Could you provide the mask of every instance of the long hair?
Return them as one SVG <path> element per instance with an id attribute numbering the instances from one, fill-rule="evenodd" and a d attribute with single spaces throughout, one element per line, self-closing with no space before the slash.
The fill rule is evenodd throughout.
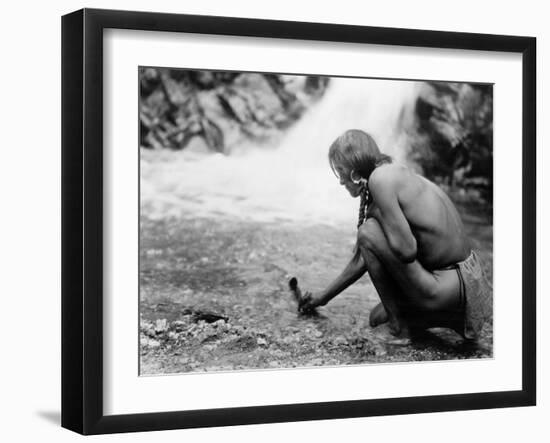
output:
<path id="1" fill-rule="evenodd" d="M 347 131 L 337 138 L 332 144 L 329 149 L 328 157 L 331 168 L 337 177 L 336 165 L 341 165 L 348 171 L 354 171 L 359 175 L 363 182 L 360 197 L 361 197 L 359 211 L 358 227 L 362 225 L 365 220 L 369 197 L 368 182 L 371 174 L 378 165 L 392 162 L 391 157 L 380 152 L 380 149 L 371 135 L 361 130 L 352 129 Z"/>

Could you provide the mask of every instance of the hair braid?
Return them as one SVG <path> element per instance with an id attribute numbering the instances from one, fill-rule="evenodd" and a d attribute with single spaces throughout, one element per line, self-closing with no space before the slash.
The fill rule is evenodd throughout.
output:
<path id="1" fill-rule="evenodd" d="M 359 215 L 357 229 L 363 224 L 365 220 L 368 207 L 369 192 L 368 187 L 368 183 L 365 181 L 362 186 L 360 197 Z"/>

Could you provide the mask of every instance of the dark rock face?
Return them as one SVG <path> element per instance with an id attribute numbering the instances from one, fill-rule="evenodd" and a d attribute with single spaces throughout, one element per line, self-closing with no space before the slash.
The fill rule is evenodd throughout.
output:
<path id="1" fill-rule="evenodd" d="M 412 139 L 410 155 L 411 160 L 421 166 L 425 175 L 452 188 L 457 186 L 463 189 L 476 189 L 479 194 L 487 200 L 492 200 L 493 167 L 493 100 L 492 85 L 461 83 L 428 82 L 423 85 L 416 103 L 415 112 L 416 125 Z"/>
<path id="2" fill-rule="evenodd" d="M 299 77 L 291 77 L 273 74 L 219 72 L 215 71 L 195 71 L 160 68 L 140 68 L 140 143 L 142 147 L 157 149 L 165 148 L 184 149 L 198 137 L 202 138 L 211 151 L 228 153 L 232 147 L 245 140 L 268 140 L 296 121 L 313 101 L 323 95 L 329 78 L 319 77 L 304 77 L 304 81 Z"/>

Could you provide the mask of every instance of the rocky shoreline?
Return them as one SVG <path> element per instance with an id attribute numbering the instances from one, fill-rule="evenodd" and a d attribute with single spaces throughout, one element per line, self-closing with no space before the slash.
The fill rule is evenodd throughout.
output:
<path id="1" fill-rule="evenodd" d="M 392 337 L 384 325 L 374 329 L 368 326 L 368 313 L 380 301 L 369 278 L 365 276 L 325 307 L 321 308 L 318 316 L 298 316 L 295 301 L 287 287 L 289 276 L 298 275 L 305 289 L 316 290 L 328 283 L 348 259 L 353 243 L 353 233 L 329 226 L 303 227 L 292 225 L 246 222 L 234 219 L 181 219 L 149 220 L 145 217 L 142 221 L 140 284 L 140 365 L 142 374 L 152 374 L 324 366 L 393 362 L 405 362 L 476 358 L 490 358 L 492 354 L 492 325 L 487 325 L 477 346 L 468 345 L 455 333 L 449 330 L 432 330 L 407 346 L 392 344 Z M 466 226 L 485 262 L 487 272 L 492 279 L 492 227 L 479 218 L 471 218 Z"/>

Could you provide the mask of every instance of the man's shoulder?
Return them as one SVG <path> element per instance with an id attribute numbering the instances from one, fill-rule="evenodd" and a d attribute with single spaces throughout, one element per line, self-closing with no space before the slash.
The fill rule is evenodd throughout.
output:
<path id="1" fill-rule="evenodd" d="M 410 177 L 411 171 L 406 167 L 402 165 L 394 163 L 388 163 L 390 164 L 385 164 L 378 167 L 373 171 L 369 179 L 369 188 L 372 190 L 381 187 L 387 188 L 388 187 L 395 189 L 403 184 Z"/>

